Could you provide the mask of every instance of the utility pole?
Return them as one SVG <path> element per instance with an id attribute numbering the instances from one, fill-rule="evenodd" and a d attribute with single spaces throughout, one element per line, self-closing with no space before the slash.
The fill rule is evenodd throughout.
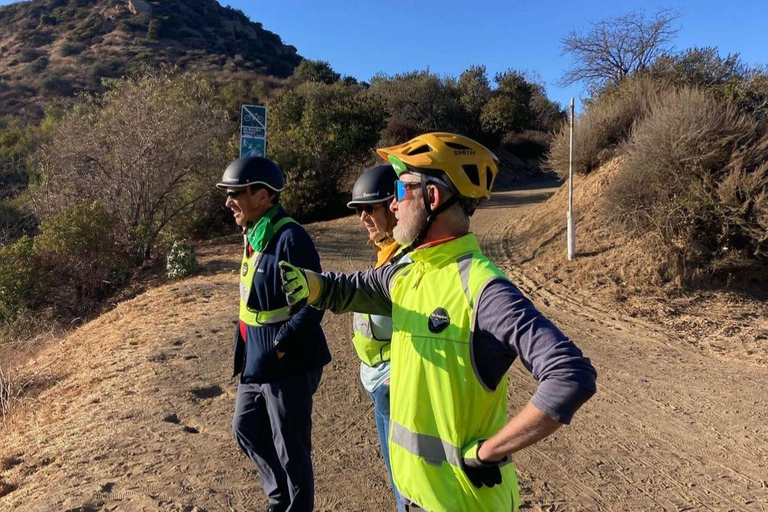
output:
<path id="1" fill-rule="evenodd" d="M 573 203 L 573 158 L 574 136 L 574 113 L 575 109 L 574 98 L 571 98 L 570 105 L 570 137 L 569 160 L 569 182 L 568 180 L 569 193 L 567 219 L 567 258 L 569 262 L 575 258 L 575 239 L 574 226 Z"/>

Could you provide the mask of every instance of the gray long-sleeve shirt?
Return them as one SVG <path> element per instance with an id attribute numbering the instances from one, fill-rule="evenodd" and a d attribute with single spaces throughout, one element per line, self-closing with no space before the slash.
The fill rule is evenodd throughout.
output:
<path id="1" fill-rule="evenodd" d="M 499 278 L 488 284 L 477 299 L 477 310 L 473 345 L 474 357 L 479 377 L 488 388 L 495 389 L 517 356 L 539 384 L 531 400 L 535 406 L 552 418 L 562 423 L 570 423 L 574 412 L 596 392 L 596 371 L 588 358 L 584 357 L 580 349 L 553 324 L 508 280 Z M 390 286 L 395 275 L 410 263 L 405 263 L 349 274 L 326 273 L 321 275 L 323 286 L 320 299 L 314 306 L 338 313 L 352 311 L 375 314 L 391 315 L 392 305 Z"/>

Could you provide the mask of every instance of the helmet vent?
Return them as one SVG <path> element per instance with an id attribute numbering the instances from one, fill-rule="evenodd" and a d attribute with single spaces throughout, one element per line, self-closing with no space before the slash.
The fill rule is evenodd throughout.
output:
<path id="1" fill-rule="evenodd" d="M 473 164 L 466 164 L 461 166 L 472 184 L 476 186 L 480 186 L 479 174 L 477 166 Z"/>
<path id="2" fill-rule="evenodd" d="M 444 142 L 447 146 L 457 150 L 470 150 L 472 149 L 468 147 L 454 142 Z"/>
<path id="3" fill-rule="evenodd" d="M 409 156 L 421 154 L 426 153 L 432 150 L 432 148 L 431 147 L 427 145 L 423 145 L 413 150 L 408 153 Z"/>
<path id="4" fill-rule="evenodd" d="M 494 177 L 493 173 L 490 167 L 486 167 L 486 176 L 487 188 L 489 192 L 492 188 Z"/>

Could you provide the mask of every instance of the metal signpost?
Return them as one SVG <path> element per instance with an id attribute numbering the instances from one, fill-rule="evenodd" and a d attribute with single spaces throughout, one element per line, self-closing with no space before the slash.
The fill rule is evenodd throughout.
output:
<path id="1" fill-rule="evenodd" d="M 265 106 L 253 105 L 247 105 L 245 104 L 241 106 L 241 132 L 240 157 L 257 156 L 262 157 L 266 157 L 267 110 Z"/>
<path id="2" fill-rule="evenodd" d="M 575 238 L 574 227 L 573 204 L 573 161 L 574 127 L 574 99 L 571 97 L 570 108 L 570 138 L 569 161 L 569 180 L 568 184 L 569 190 L 569 194 L 567 218 L 567 258 L 569 262 L 575 258 Z"/>

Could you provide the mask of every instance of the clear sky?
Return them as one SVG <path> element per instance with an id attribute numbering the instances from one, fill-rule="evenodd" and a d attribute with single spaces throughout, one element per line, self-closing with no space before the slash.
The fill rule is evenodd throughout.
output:
<path id="1" fill-rule="evenodd" d="M 578 100 L 584 94 L 582 85 L 559 88 L 556 83 L 569 64 L 569 57 L 561 55 L 561 38 L 572 29 L 587 29 L 590 23 L 638 9 L 651 13 L 662 7 L 677 9 L 682 14 L 677 23 L 681 30 L 674 42 L 678 50 L 694 46 L 717 46 L 723 54 L 738 52 L 747 64 L 768 64 L 768 3 L 764 0 L 648 0 L 475 0 L 471 1 L 451 0 L 336 0 L 220 0 L 225 4 L 241 9 L 253 20 L 261 22 L 265 28 L 280 35 L 285 43 L 295 45 L 303 57 L 328 61 L 337 72 L 367 81 L 378 72 L 390 74 L 429 68 L 432 72 L 457 76 L 472 64 L 486 65 L 490 78 L 497 72 L 512 68 L 537 74 L 545 84 L 550 97 L 565 106 L 572 95 Z M 12 2 L 0 0 L 0 6 Z"/>
<path id="2" fill-rule="evenodd" d="M 224 4 L 239 8 L 251 18 L 282 37 L 285 43 L 295 45 L 303 57 L 328 61 L 337 72 L 365 81 L 378 72 L 390 74 L 429 68 L 432 72 L 457 76 L 472 64 L 486 65 L 490 78 L 497 72 L 510 68 L 537 73 L 545 84 L 549 97 L 565 106 L 572 95 L 578 100 L 583 93 L 583 86 L 560 88 L 555 84 L 569 64 L 569 57 L 561 55 L 561 39 L 572 29 L 589 28 L 589 23 L 642 8 L 649 14 L 666 7 L 679 10 L 681 15 L 677 23 L 681 29 L 673 44 L 680 49 L 696 46 L 717 46 L 723 54 L 738 52 L 747 64 L 768 64 L 768 3 L 764 0 L 671 0 L 667 1 L 611 0 L 477 0 L 471 1 L 449 0 L 352 0 L 331 2 L 326 0 L 223 0 Z"/>

